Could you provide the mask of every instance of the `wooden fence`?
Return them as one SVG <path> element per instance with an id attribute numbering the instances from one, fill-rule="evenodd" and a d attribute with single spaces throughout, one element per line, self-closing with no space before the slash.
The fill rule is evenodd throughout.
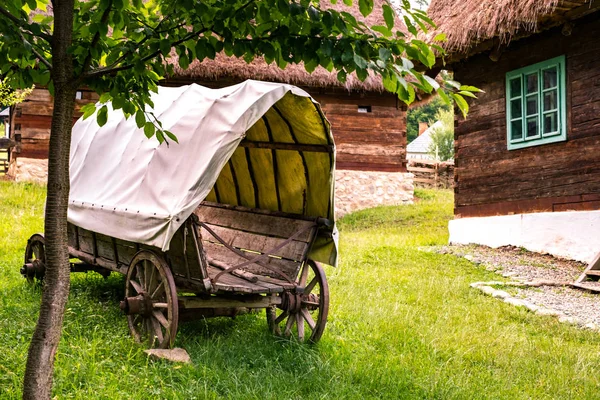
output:
<path id="1" fill-rule="evenodd" d="M 432 160 L 418 159 L 410 159 L 407 168 L 408 172 L 413 173 L 414 177 L 413 182 L 416 187 L 435 188 L 444 188 L 448 189 L 453 187 L 454 173 L 454 166 L 453 162 L 441 162 Z"/>
<path id="2" fill-rule="evenodd" d="M 7 173 L 9 164 L 9 150 L 5 149 L 0 149 L 0 175 L 4 175 Z"/>

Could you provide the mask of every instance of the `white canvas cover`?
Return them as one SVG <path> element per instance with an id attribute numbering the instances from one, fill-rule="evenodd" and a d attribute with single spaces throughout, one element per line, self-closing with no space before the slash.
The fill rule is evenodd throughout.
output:
<path id="1" fill-rule="evenodd" d="M 305 91 L 291 85 L 253 81 L 247 81 L 240 84 L 219 89 L 212 89 L 194 84 L 175 88 L 161 87 L 152 97 L 154 113 L 164 128 L 177 136 L 179 143 L 160 144 L 155 137 L 148 139 L 132 118 L 126 120 L 122 112 L 109 109 L 109 120 L 102 128 L 97 124 L 95 116 L 77 121 L 73 128 L 70 159 L 70 191 L 68 220 L 79 227 L 121 239 L 154 246 L 166 251 L 175 232 L 204 199 L 223 203 L 334 219 L 333 195 L 334 185 L 334 153 L 239 147 L 240 141 L 290 143 L 334 147 L 330 127 L 318 105 Z M 335 266 L 337 254 L 337 232 L 334 228 L 333 238 L 318 237 L 309 257 Z"/>

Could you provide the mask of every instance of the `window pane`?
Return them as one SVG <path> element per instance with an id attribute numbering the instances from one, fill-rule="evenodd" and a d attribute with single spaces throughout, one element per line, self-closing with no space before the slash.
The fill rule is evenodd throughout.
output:
<path id="1" fill-rule="evenodd" d="M 527 93 L 534 93 L 538 91 L 538 77 L 537 73 L 533 73 L 535 74 L 526 75 L 527 89 Z"/>
<path id="2" fill-rule="evenodd" d="M 526 101 L 526 105 L 527 115 L 534 115 L 538 113 L 538 99 L 537 95 L 533 95 L 531 96 L 527 96 Z"/>
<path id="3" fill-rule="evenodd" d="M 558 117 L 557 112 L 551 112 L 553 113 L 544 114 L 544 134 L 550 133 L 559 131 L 558 130 Z"/>
<path id="4" fill-rule="evenodd" d="M 521 99 L 514 99 L 516 100 L 511 100 L 510 118 L 512 119 L 517 118 L 521 118 L 522 116 L 522 106 Z"/>
<path id="5" fill-rule="evenodd" d="M 518 140 L 522 139 L 523 134 L 522 133 L 522 120 L 511 121 L 511 140 Z"/>
<path id="6" fill-rule="evenodd" d="M 520 96 L 521 96 L 521 77 L 517 77 L 516 79 L 512 79 L 510 82 L 510 98 L 514 98 Z"/>
<path id="7" fill-rule="evenodd" d="M 557 101 L 557 90 L 552 90 L 544 93 L 544 110 L 552 110 L 558 108 Z"/>
<path id="8" fill-rule="evenodd" d="M 552 68 L 544 70 L 543 73 L 543 85 L 544 89 L 552 88 L 557 86 L 557 69 L 556 67 L 552 67 Z"/>
<path id="9" fill-rule="evenodd" d="M 532 117 L 534 118 L 528 118 L 527 121 L 527 128 L 526 135 L 529 139 L 529 137 L 537 136 L 538 134 L 538 122 L 537 117 Z"/>

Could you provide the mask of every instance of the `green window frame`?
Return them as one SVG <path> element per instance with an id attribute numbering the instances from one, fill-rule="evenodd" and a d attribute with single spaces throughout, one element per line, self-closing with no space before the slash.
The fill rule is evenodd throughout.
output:
<path id="1" fill-rule="evenodd" d="M 507 148 L 511 150 L 551 143 L 566 141 L 567 137 L 566 120 L 566 80 L 565 55 L 558 57 L 506 73 L 506 98 Z"/>

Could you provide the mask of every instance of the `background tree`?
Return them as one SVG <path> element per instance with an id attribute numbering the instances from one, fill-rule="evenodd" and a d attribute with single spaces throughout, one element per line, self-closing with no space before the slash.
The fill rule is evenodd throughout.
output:
<path id="1" fill-rule="evenodd" d="M 442 161 L 447 161 L 454 158 L 454 114 L 452 109 L 440 109 L 437 113 L 434 118 L 435 121 L 441 121 L 441 127 L 434 127 L 431 136 L 431 141 L 427 152 L 437 160 Z"/>
<path id="2" fill-rule="evenodd" d="M 462 95 L 471 95 L 472 90 L 449 80 L 447 89 L 415 69 L 415 63 L 426 69 L 436 62 L 436 51 L 442 54 L 441 48 L 407 36 L 394 27 L 394 11 L 387 4 L 383 6 L 384 25 L 369 27 L 348 13 L 327 9 L 317 0 L 58 0 L 53 0 L 48 8 L 48 0 L 4 0 L 0 6 L 0 73 L 13 88 L 24 88 L 35 84 L 48 87 L 54 98 L 54 103 L 49 150 L 47 198 L 45 211 L 46 259 L 45 288 L 43 292 L 39 319 L 30 345 L 24 383 L 24 398 L 49 398 L 55 354 L 58 346 L 69 288 L 69 258 L 67 244 L 67 206 L 69 191 L 69 157 L 72 121 L 76 90 L 83 85 L 101 94 L 100 104 L 87 106 L 84 110 L 85 117 L 95 114 L 99 124 L 104 125 L 109 117 L 106 102 L 111 101 L 113 109 L 122 111 L 126 117 L 133 117 L 149 138 L 155 135 L 159 142 L 177 140 L 170 132 L 163 130 L 151 111 L 150 93 L 157 90 L 158 82 L 173 70 L 166 61 L 175 51 L 180 66 L 185 69 L 192 62 L 214 57 L 218 53 L 240 57 L 248 62 L 259 56 L 283 69 L 289 63 L 303 63 L 309 73 L 319 65 L 331 71 L 336 70 L 338 79 L 343 82 L 351 72 L 364 80 L 370 72 L 381 75 L 386 89 L 397 94 L 400 99 L 408 103 L 414 101 L 416 89 L 427 92 L 451 89 L 451 96 L 465 112 L 469 108 Z M 412 10 L 408 0 L 403 0 L 401 7 L 408 31 L 416 37 L 419 29 L 427 29 L 434 24 L 422 10 Z M 373 10 L 373 0 L 358 0 L 360 11 L 365 17 Z M 444 40 L 443 35 L 438 35 L 435 40 Z M 353 0 L 343 0 L 348 6 Z"/>
<path id="3" fill-rule="evenodd" d="M 436 96 L 433 100 L 419 107 L 409 109 L 407 113 L 407 142 L 410 143 L 419 136 L 419 122 L 426 122 L 430 126 L 437 121 L 438 113 L 445 111 L 451 111 L 452 109 L 451 105 L 445 103 L 441 97 Z"/>
<path id="4" fill-rule="evenodd" d="M 12 106 L 22 102 L 33 90 L 33 87 L 28 89 L 20 90 L 16 90 L 7 85 L 4 81 L 0 80 L 0 110 L 6 107 Z"/>

